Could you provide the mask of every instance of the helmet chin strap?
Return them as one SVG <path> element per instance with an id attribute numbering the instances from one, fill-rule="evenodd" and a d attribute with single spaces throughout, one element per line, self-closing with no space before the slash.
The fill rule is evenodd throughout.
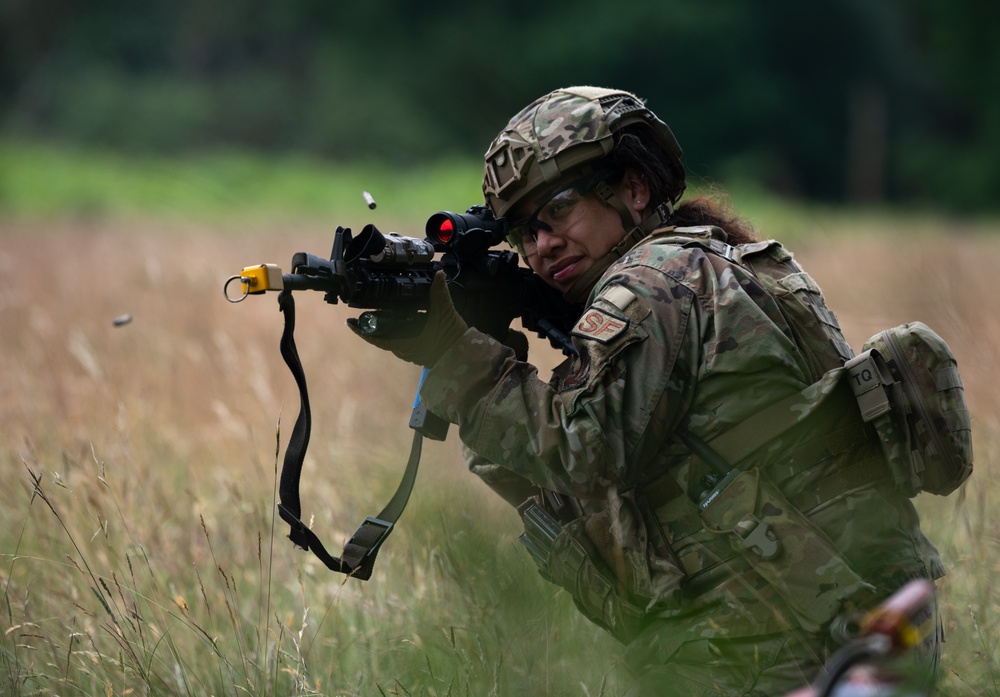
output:
<path id="1" fill-rule="evenodd" d="M 594 285 L 611 265 L 667 221 L 673 212 L 673 206 L 669 202 L 661 204 L 644 220 L 637 226 L 631 212 L 607 183 L 603 182 L 595 188 L 594 192 L 619 213 L 624 229 L 628 231 L 621 240 L 606 254 L 597 260 L 595 264 L 577 279 L 565 294 L 565 298 L 572 303 L 581 304 L 586 301 Z"/>

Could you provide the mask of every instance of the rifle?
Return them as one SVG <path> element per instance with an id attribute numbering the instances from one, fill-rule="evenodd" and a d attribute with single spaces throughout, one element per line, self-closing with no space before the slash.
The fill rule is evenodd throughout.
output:
<path id="1" fill-rule="evenodd" d="M 365 581 L 370 577 L 377 552 L 392 530 L 407 503 L 419 463 L 422 437 L 444 441 L 450 424 L 428 411 L 419 399 L 419 387 L 409 425 L 415 432 L 408 464 L 395 495 L 377 516 L 367 518 L 349 539 L 340 558 L 330 555 L 316 535 L 302 522 L 299 489 L 301 470 L 311 431 L 311 414 L 305 376 L 294 342 L 294 290 L 322 291 L 324 301 L 364 310 L 356 320 L 362 333 L 401 337 L 417 331 L 428 307 L 430 286 L 436 273 L 443 271 L 456 309 L 468 324 L 503 342 L 512 321 L 519 316 L 523 325 L 569 355 L 577 354 L 568 334 L 581 309 L 540 280 L 531 270 L 519 265 L 514 251 L 492 249 L 506 237 L 507 222 L 484 206 L 472 206 L 463 214 L 441 211 L 427 219 L 424 240 L 394 233 L 383 234 L 370 223 L 355 237 L 349 228 L 337 227 L 329 260 L 304 252 L 294 254 L 289 274 L 273 263 L 247 267 L 226 281 L 223 290 L 228 301 L 238 303 L 253 295 L 276 291 L 285 322 L 280 351 L 295 379 L 300 393 L 300 410 L 285 453 L 279 487 L 279 514 L 291 526 L 289 537 L 295 545 L 314 552 L 330 569 Z M 238 280 L 242 294 L 231 297 L 229 287 Z"/>

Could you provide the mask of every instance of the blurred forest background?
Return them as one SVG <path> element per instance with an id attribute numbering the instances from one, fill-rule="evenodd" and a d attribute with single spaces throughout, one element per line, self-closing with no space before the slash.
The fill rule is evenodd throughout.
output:
<path id="1" fill-rule="evenodd" d="M 692 186 L 719 183 L 731 191 L 740 215 L 787 243 L 822 286 L 855 349 L 878 330 L 918 318 L 940 331 L 958 355 L 973 417 L 978 470 L 961 496 L 918 498 L 923 524 L 949 565 L 940 594 L 946 625 L 942 695 L 1000 695 L 1000 593 L 1000 523 L 996 514 L 1000 441 L 1000 297 L 993 289 L 1000 228 L 1000 3 L 984 0 L 633 0 L 629 3 L 443 0 L 0 0 L 0 454 L 0 589 L 0 695 L 373 695 L 618 695 L 627 688 L 619 647 L 580 616 L 569 597 L 541 579 L 518 541 L 517 513 L 466 473 L 454 432 L 445 443 L 427 443 L 412 503 L 379 559 L 373 582 L 347 582 L 289 543 L 274 506 L 278 460 L 297 410 L 298 393 L 278 350 L 281 320 L 273 297 L 232 306 L 221 293 L 225 279 L 248 264 L 285 261 L 297 250 L 328 250 L 333 225 L 351 217 L 413 234 L 420 215 L 479 202 L 482 152 L 511 115 L 552 88 L 589 83 L 634 91 L 671 125 L 681 142 Z M 353 308 L 328 306 L 316 293 L 299 303 L 298 349 L 309 376 L 315 429 L 304 480 L 306 514 L 332 549 L 393 494 L 408 449 L 406 422 L 420 372 L 341 331 Z M 544 375 L 560 357 L 533 337 L 532 359 Z M 362 185 L 380 201 L 376 211 L 363 206 Z"/>
<path id="2" fill-rule="evenodd" d="M 141 154 L 185 154 L 231 149 L 301 154 L 333 161 L 382 161 L 401 168 L 445 157 L 478 157 L 509 116 L 537 96 L 566 84 L 599 84 L 639 93 L 679 136 L 691 175 L 713 181 L 752 181 L 778 193 L 827 202 L 891 202 L 965 212 L 997 211 L 1000 177 L 1000 5 L 982 0 L 948 3 L 937 0 L 783 0 L 691 2 L 687 0 L 635 0 L 627 5 L 590 0 L 565 5 L 523 0 L 489 3 L 464 0 L 267 1 L 263 0 L 5 0 L 0 5 L 0 138 L 6 141 L 83 145 Z"/>

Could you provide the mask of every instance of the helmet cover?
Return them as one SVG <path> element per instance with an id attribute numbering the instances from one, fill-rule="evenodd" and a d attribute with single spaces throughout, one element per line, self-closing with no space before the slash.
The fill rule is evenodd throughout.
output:
<path id="1" fill-rule="evenodd" d="M 670 165 L 679 179 L 678 199 L 683 188 L 684 171 L 680 161 L 682 151 L 668 126 L 654 115 L 637 96 L 627 92 L 595 87 L 580 86 L 558 89 L 534 101 L 514 116 L 486 151 L 483 187 L 486 203 L 497 216 L 503 216 L 513 207 L 539 189 L 555 182 L 568 173 L 585 167 L 605 157 L 615 146 L 614 134 L 626 126 L 638 123 L 648 128 L 670 158 Z"/>

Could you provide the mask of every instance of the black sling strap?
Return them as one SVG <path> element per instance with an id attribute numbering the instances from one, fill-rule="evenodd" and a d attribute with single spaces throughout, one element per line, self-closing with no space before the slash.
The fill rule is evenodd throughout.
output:
<path id="1" fill-rule="evenodd" d="M 414 484 L 421 454 L 422 436 L 419 431 L 415 431 L 409 459 L 401 482 L 391 500 L 376 517 L 367 517 L 344 546 L 341 558 L 333 557 L 325 548 L 314 532 L 302 522 L 299 489 L 301 470 L 311 431 L 311 413 L 305 377 L 294 340 L 295 316 L 294 300 L 290 291 L 284 290 L 278 295 L 279 307 L 284 315 L 284 328 L 280 345 L 281 354 L 293 375 L 300 391 L 300 410 L 286 449 L 279 485 L 279 514 L 291 527 L 289 538 L 295 545 L 313 552 L 329 569 L 363 580 L 370 578 L 377 553 L 405 508 Z"/>

